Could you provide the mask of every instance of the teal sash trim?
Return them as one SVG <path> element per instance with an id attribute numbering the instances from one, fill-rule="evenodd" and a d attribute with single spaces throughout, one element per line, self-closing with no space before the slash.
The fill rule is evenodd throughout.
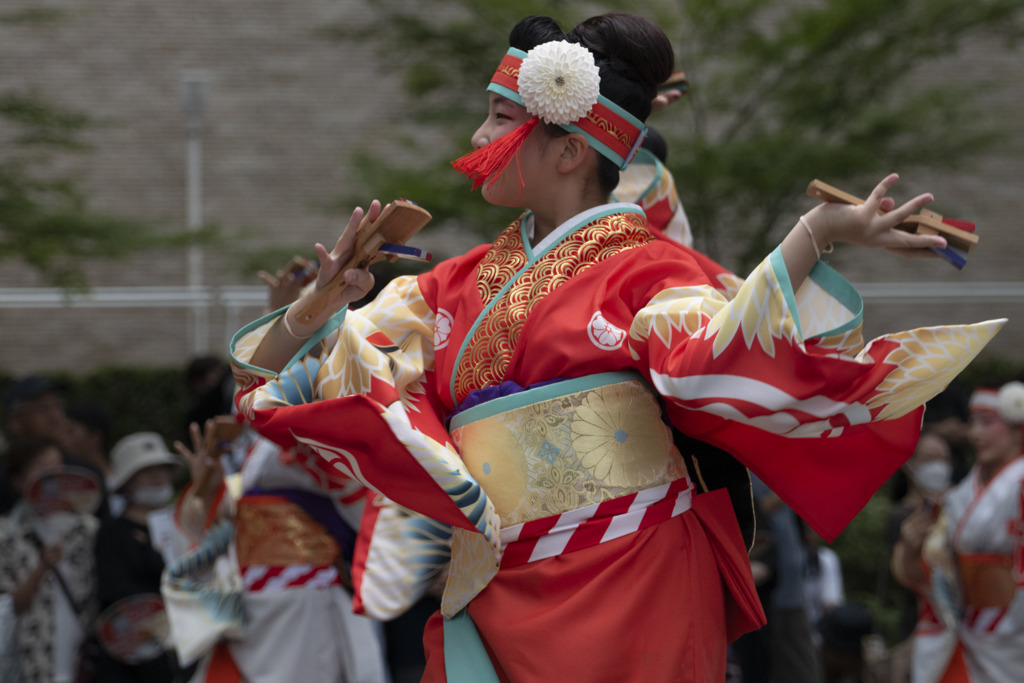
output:
<path id="1" fill-rule="evenodd" d="M 445 676 L 448 683 L 498 683 L 499 680 L 473 621 L 464 608 L 450 619 L 443 620 L 443 629 Z"/>
<path id="2" fill-rule="evenodd" d="M 303 345 L 300 349 L 287 364 L 285 368 L 290 367 L 303 357 L 317 344 L 342 324 L 347 312 L 347 304 L 325 322 Z M 289 305 L 259 318 L 243 327 L 233 335 L 229 347 L 229 352 L 234 362 L 241 367 L 257 372 L 267 372 L 266 369 L 241 361 L 235 356 L 235 349 L 238 342 L 241 338 L 261 326 L 285 313 L 291 305 Z"/>
<path id="3" fill-rule="evenodd" d="M 580 222 L 564 231 L 537 253 L 533 252 L 525 233 L 525 224 L 530 211 L 523 215 L 520 219 L 521 238 L 527 258 L 527 264 L 511 277 L 479 314 L 462 342 L 454 363 L 450 383 L 451 400 L 456 401 L 455 382 L 458 369 L 467 347 L 481 323 L 519 278 L 547 253 L 574 232 L 602 218 L 612 215 L 626 213 L 644 214 L 640 207 L 632 204 L 617 203 L 606 205 L 605 210 L 586 212 Z"/>
<path id="4" fill-rule="evenodd" d="M 450 431 L 453 431 L 470 423 L 508 411 L 560 397 L 617 383 L 632 380 L 643 380 L 637 372 L 623 371 L 594 374 L 566 380 L 530 389 L 494 399 L 468 409 L 458 414 L 451 420 Z"/>

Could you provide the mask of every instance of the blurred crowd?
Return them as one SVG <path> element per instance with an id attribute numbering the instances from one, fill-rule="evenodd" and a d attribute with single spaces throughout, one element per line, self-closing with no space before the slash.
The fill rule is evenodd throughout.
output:
<path id="1" fill-rule="evenodd" d="M 244 497 L 227 506 L 219 497 L 233 477 L 247 478 L 246 489 L 264 494 L 290 492 L 276 502 L 301 502 L 295 509 L 313 509 L 301 496 L 321 495 L 339 514 L 316 519 L 331 530 L 335 557 L 318 561 L 337 570 L 309 590 L 315 603 L 327 607 L 321 628 L 326 639 L 345 641 L 337 652 L 346 680 L 415 681 L 423 670 L 422 627 L 439 602 L 429 594 L 401 618 L 382 624 L 352 614 L 350 565 L 360 520 L 360 492 L 319 492 L 283 467 L 275 447 L 246 432 L 231 416 L 232 377 L 228 365 L 214 358 L 196 358 L 184 377 L 195 399 L 187 412 L 193 443 L 169 445 L 158 432 L 136 432 L 110 444 L 110 416 L 97 404 L 65 406 L 65 387 L 45 377 L 29 376 L 10 383 L 4 396 L 7 439 L 0 528 L 0 633 L 8 642 L 1 670 L 3 681 L 143 681 L 155 683 L 185 681 L 198 674 L 216 681 L 217 649 L 232 641 L 261 643 L 249 653 L 239 644 L 233 658 L 267 671 L 282 661 L 282 648 L 264 646 L 295 623 L 278 604 L 260 605 L 271 593 L 246 593 L 259 581 L 243 569 L 242 579 L 250 614 L 244 639 L 223 628 L 204 641 L 205 652 L 182 658 L 167 616 L 169 595 L 187 615 L 189 607 L 177 584 L 167 585 L 167 568 L 193 552 L 221 517 L 239 524 L 229 543 L 242 568 L 264 565 L 257 557 L 288 546 L 285 538 L 254 548 L 242 522 L 265 514 Z M 978 624 L 1009 637 L 1000 644 L 1020 645 L 1019 587 L 1024 483 L 1021 434 L 1024 412 L 1024 384 L 1011 382 L 964 396 L 953 387 L 930 407 L 915 454 L 889 483 L 892 510 L 885 539 L 900 592 L 898 633 L 886 639 L 870 607 L 846 599 L 841 561 L 835 551 L 756 477 L 752 480 L 757 527 L 750 553 L 752 571 L 769 621 L 765 628 L 743 636 L 730 646 L 730 681 L 749 683 L 869 683 L 943 680 L 950 667 L 984 672 L 961 680 L 1002 681 L 1000 667 L 1017 666 L 1020 652 L 1002 651 L 977 633 Z M 323 585 L 334 586 L 337 599 L 324 601 Z M 306 655 L 316 643 L 307 637 Z"/>
<path id="2" fill-rule="evenodd" d="M 181 585 L 162 586 L 167 569 L 191 556 L 208 530 L 202 519 L 190 537 L 186 500 L 198 484 L 192 478 L 206 478 L 217 492 L 233 477 L 260 477 L 267 491 L 296 490 L 297 484 L 252 463 L 277 462 L 277 451 L 244 430 L 230 414 L 233 383 L 227 363 L 204 356 L 189 363 L 185 378 L 194 399 L 186 414 L 196 438 L 191 444 L 172 444 L 157 432 L 134 432 L 110 444 L 111 415 L 96 403 L 66 406 L 66 387 L 43 376 L 29 376 L 13 381 L 4 392 L 5 446 L 0 484 L 0 594 L 0 680 L 9 683 L 44 681 L 83 683 L 88 681 L 166 683 L 189 680 L 198 673 L 212 680 L 226 680 L 208 671 L 211 662 L 196 654 L 182 659 L 168 617 L 168 594 L 182 610 Z M 350 641 L 335 654 L 349 661 L 327 665 L 345 675 L 317 680 L 372 681 L 418 681 L 424 662 L 420 635 L 424 621 L 436 608 L 436 600 L 426 597 L 407 614 L 385 625 L 353 615 L 346 574 L 353 547 L 338 542 L 337 578 L 311 586 L 312 599 L 341 621 L 320 623 L 323 638 Z M 333 539 L 353 539 L 359 524 L 359 505 L 354 512 L 334 519 Z M 261 607 L 256 599 L 245 624 L 246 640 L 254 641 L 260 630 L 252 617 Z M 226 441 L 208 449 L 216 429 L 225 423 L 235 426 Z M 264 658 L 282 660 L 282 649 L 263 643 Z M 270 673 L 257 680 L 284 680 L 261 660 L 255 666 Z M 291 627 L 277 605 L 271 622 Z M 325 603 L 325 582 L 342 600 Z M 296 657 L 314 656 L 305 648 L 299 648 Z M 199 473 L 215 469 L 216 478 Z M 270 634 L 279 646 L 280 634 Z M 305 626 L 311 616 L 306 605 Z M 248 550 L 236 547 L 235 556 Z"/>

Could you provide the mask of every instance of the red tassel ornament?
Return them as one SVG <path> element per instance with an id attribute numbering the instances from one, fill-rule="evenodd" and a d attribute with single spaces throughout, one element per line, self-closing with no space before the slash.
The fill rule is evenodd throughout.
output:
<path id="1" fill-rule="evenodd" d="M 514 157 L 529 134 L 539 123 L 538 117 L 534 116 L 521 126 L 484 146 L 469 153 L 452 162 L 453 168 L 473 181 L 472 189 L 476 190 L 486 183 L 493 183 Z"/>

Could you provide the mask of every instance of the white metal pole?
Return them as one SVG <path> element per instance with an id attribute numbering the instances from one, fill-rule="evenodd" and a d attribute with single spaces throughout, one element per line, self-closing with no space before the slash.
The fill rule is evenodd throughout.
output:
<path id="1" fill-rule="evenodd" d="M 186 205 L 187 228 L 191 232 L 198 232 L 203 224 L 202 207 L 202 124 L 210 73 L 204 70 L 190 70 L 184 72 L 181 79 L 182 106 L 186 117 Z M 208 308 L 197 295 L 191 308 L 192 345 L 191 349 L 193 356 L 208 353 L 209 335 Z M 198 294 L 203 285 L 203 250 L 200 244 L 194 242 L 188 247 L 186 267 L 188 287 Z"/>

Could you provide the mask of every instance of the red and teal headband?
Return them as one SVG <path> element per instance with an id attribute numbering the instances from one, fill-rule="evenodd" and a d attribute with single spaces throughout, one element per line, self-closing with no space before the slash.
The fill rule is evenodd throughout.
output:
<path id="1" fill-rule="evenodd" d="M 643 122 L 604 96 L 597 93 L 597 99 L 585 114 L 573 121 L 565 122 L 555 120 L 547 122 L 555 123 L 567 131 L 584 134 L 593 148 L 618 166 L 621 170 L 625 170 L 635 157 L 647 133 L 647 128 Z M 529 54 L 515 48 L 510 48 L 496 70 L 487 89 L 510 100 L 526 107 L 531 114 L 540 115 L 526 104 L 520 92 L 519 77 L 523 61 Z"/>
<path id="2" fill-rule="evenodd" d="M 625 170 L 636 155 L 647 133 L 647 129 L 643 122 L 601 94 L 598 70 L 591 52 L 583 46 L 565 41 L 551 41 L 526 52 L 511 47 L 496 70 L 487 90 L 525 107 L 532 118 L 516 130 L 453 162 L 455 169 L 474 180 L 474 189 L 487 182 L 493 182 L 515 154 L 524 139 L 539 122 L 553 123 L 570 132 L 584 135 L 593 149 L 613 162 L 621 170 Z"/>

